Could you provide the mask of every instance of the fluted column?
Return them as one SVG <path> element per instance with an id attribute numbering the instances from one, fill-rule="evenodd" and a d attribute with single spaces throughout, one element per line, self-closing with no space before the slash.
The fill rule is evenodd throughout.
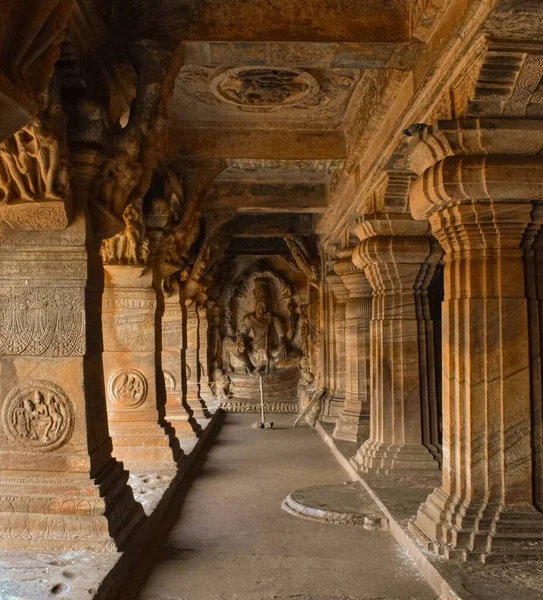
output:
<path id="1" fill-rule="evenodd" d="M 340 416 L 336 423 L 333 435 L 337 439 L 355 442 L 360 442 L 368 433 L 368 422 L 370 411 L 370 381 L 369 377 L 370 355 L 370 326 L 372 299 L 372 290 L 362 269 L 355 266 L 352 261 L 352 248 L 338 252 L 338 260 L 335 264 L 334 270 L 339 275 L 349 294 L 346 304 L 345 313 L 345 402 Z"/>
<path id="2" fill-rule="evenodd" d="M 184 322 L 186 327 L 185 336 L 185 347 L 184 351 L 185 363 L 185 379 L 186 401 L 195 418 L 200 419 L 209 418 L 209 413 L 201 396 L 200 352 L 199 346 L 200 342 L 200 319 L 198 307 L 195 302 L 191 302 L 185 307 L 184 314 Z"/>
<path id="3" fill-rule="evenodd" d="M 207 309 L 206 305 L 202 305 L 198 307 L 198 353 L 199 367 L 198 371 L 199 375 L 200 392 L 200 396 L 207 408 L 211 408 L 216 402 L 210 387 L 209 356 L 209 327 Z"/>
<path id="4" fill-rule="evenodd" d="M 166 396 L 166 419 L 174 427 L 176 436 L 181 439 L 197 437 L 201 428 L 194 418 L 183 397 L 183 357 L 182 353 L 183 341 L 183 316 L 181 291 L 178 280 L 174 280 L 169 282 L 163 296 L 162 333 L 162 346 L 161 351 L 162 367 Z"/>
<path id="5" fill-rule="evenodd" d="M 331 410 L 340 416 L 345 401 L 346 379 L 346 362 L 345 347 L 346 339 L 345 334 L 346 304 L 349 294 L 339 275 L 335 273 L 327 275 L 327 279 L 333 294 L 334 306 L 333 304 L 332 324 L 334 336 L 334 345 L 333 349 L 334 357 L 334 369 L 331 382 L 333 395 L 330 400 L 331 406 Z M 337 404 L 337 409 L 333 406 Z"/>
<path id="6" fill-rule="evenodd" d="M 421 506 L 411 528 L 426 546 L 450 558 L 487 560 L 489 555 L 535 556 L 543 554 L 543 515 L 534 506 L 537 461 L 532 451 L 537 426 L 534 421 L 536 403 L 541 400 L 541 382 L 534 372 L 534 338 L 541 336 L 539 331 L 530 331 L 530 314 L 527 296 L 532 288 L 534 271 L 526 268 L 526 259 L 533 260 L 530 243 L 539 218 L 531 200 L 543 199 L 543 158 L 527 156 L 453 156 L 445 159 L 427 170 L 414 186 L 411 197 L 413 215 L 430 219 L 433 232 L 445 250 L 445 297 L 443 305 L 443 470 L 442 483 Z"/>
<path id="7" fill-rule="evenodd" d="M 438 470 L 438 463 L 434 460 L 424 437 L 424 416 L 430 411 L 429 404 L 435 405 L 435 395 L 429 398 L 427 348 L 429 310 L 424 311 L 420 296 L 425 294 L 441 252 L 435 240 L 425 234 L 428 229 L 427 224 L 414 221 L 409 215 L 398 215 L 396 220 L 382 220 L 369 218 L 357 227 L 357 234 L 361 240 L 353 254 L 353 262 L 364 270 L 374 291 L 371 327 L 371 413 L 370 436 L 351 461 L 363 471 L 392 472 L 416 471 L 426 473 Z"/>

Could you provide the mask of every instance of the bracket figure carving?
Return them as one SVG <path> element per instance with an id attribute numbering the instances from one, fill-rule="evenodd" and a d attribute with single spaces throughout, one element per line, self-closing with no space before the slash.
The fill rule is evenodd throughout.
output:
<path id="1" fill-rule="evenodd" d="M 100 253 L 104 264 L 109 265 L 133 265 L 146 266 L 149 253 L 149 241 L 145 234 L 145 226 L 143 218 L 142 200 L 126 207 L 123 213 L 123 218 L 125 225 L 125 229 L 111 238 L 106 239 L 102 241 Z"/>

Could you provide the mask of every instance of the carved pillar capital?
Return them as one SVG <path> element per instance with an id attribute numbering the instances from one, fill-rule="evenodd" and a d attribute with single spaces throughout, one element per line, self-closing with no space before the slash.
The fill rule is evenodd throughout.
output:
<path id="1" fill-rule="evenodd" d="M 543 156 L 494 154 L 494 155 L 449 156 L 430 167 L 411 185 L 410 200 L 411 212 L 414 218 L 427 220 L 433 214 L 439 210 L 463 203 L 509 203 L 516 198 L 526 202 L 543 198 Z"/>

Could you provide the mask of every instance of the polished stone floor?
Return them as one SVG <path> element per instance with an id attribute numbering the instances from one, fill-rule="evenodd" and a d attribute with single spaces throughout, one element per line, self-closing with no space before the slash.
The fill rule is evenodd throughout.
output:
<path id="1" fill-rule="evenodd" d="M 172 531 L 160 558 L 140 596 L 140 600 L 265 600 L 294 598 L 298 600 L 432 600 L 437 596 L 424 581 L 413 564 L 389 533 L 355 527 L 331 525 L 299 519 L 281 511 L 281 502 L 292 490 L 313 485 L 336 484 L 346 481 L 346 476 L 316 432 L 307 428 L 292 429 L 292 415 L 274 415 L 276 429 L 260 431 L 250 428 L 257 416 L 229 414 L 208 456 L 206 463 L 188 493 L 180 518 Z"/>

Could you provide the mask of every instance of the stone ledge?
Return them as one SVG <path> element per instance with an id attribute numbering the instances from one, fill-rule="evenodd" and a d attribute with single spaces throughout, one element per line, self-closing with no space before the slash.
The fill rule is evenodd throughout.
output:
<path id="1" fill-rule="evenodd" d="M 506 564 L 494 564 L 486 567 L 478 563 L 462 563 L 456 560 L 446 560 L 426 550 L 408 529 L 409 519 L 415 515 L 419 506 L 439 481 L 433 476 L 422 478 L 396 477 L 392 475 L 360 475 L 351 464 L 349 458 L 359 449 L 355 443 L 337 441 L 332 438 L 333 424 L 316 422 L 315 428 L 352 481 L 359 481 L 388 519 L 390 532 L 414 561 L 428 583 L 436 592 L 441 600 L 520 600 L 537 600 L 543 598 L 543 574 L 540 562 L 521 562 L 510 561 Z"/>
<path id="2" fill-rule="evenodd" d="M 50 597 L 74 600 L 107 600 L 136 597 L 137 591 L 131 585 L 137 585 L 154 563 L 149 558 L 163 542 L 165 529 L 173 517 L 172 512 L 178 510 L 198 468 L 222 422 L 223 412 L 218 410 L 207 423 L 200 421 L 204 428 L 196 443 L 192 438 L 182 445 L 185 455 L 177 473 L 130 473 L 129 484 L 133 487 L 135 496 L 142 504 L 147 517 L 122 552 L 103 553 L 88 551 L 22 551 L 0 550 L 0 598 L 39 600 Z"/>

